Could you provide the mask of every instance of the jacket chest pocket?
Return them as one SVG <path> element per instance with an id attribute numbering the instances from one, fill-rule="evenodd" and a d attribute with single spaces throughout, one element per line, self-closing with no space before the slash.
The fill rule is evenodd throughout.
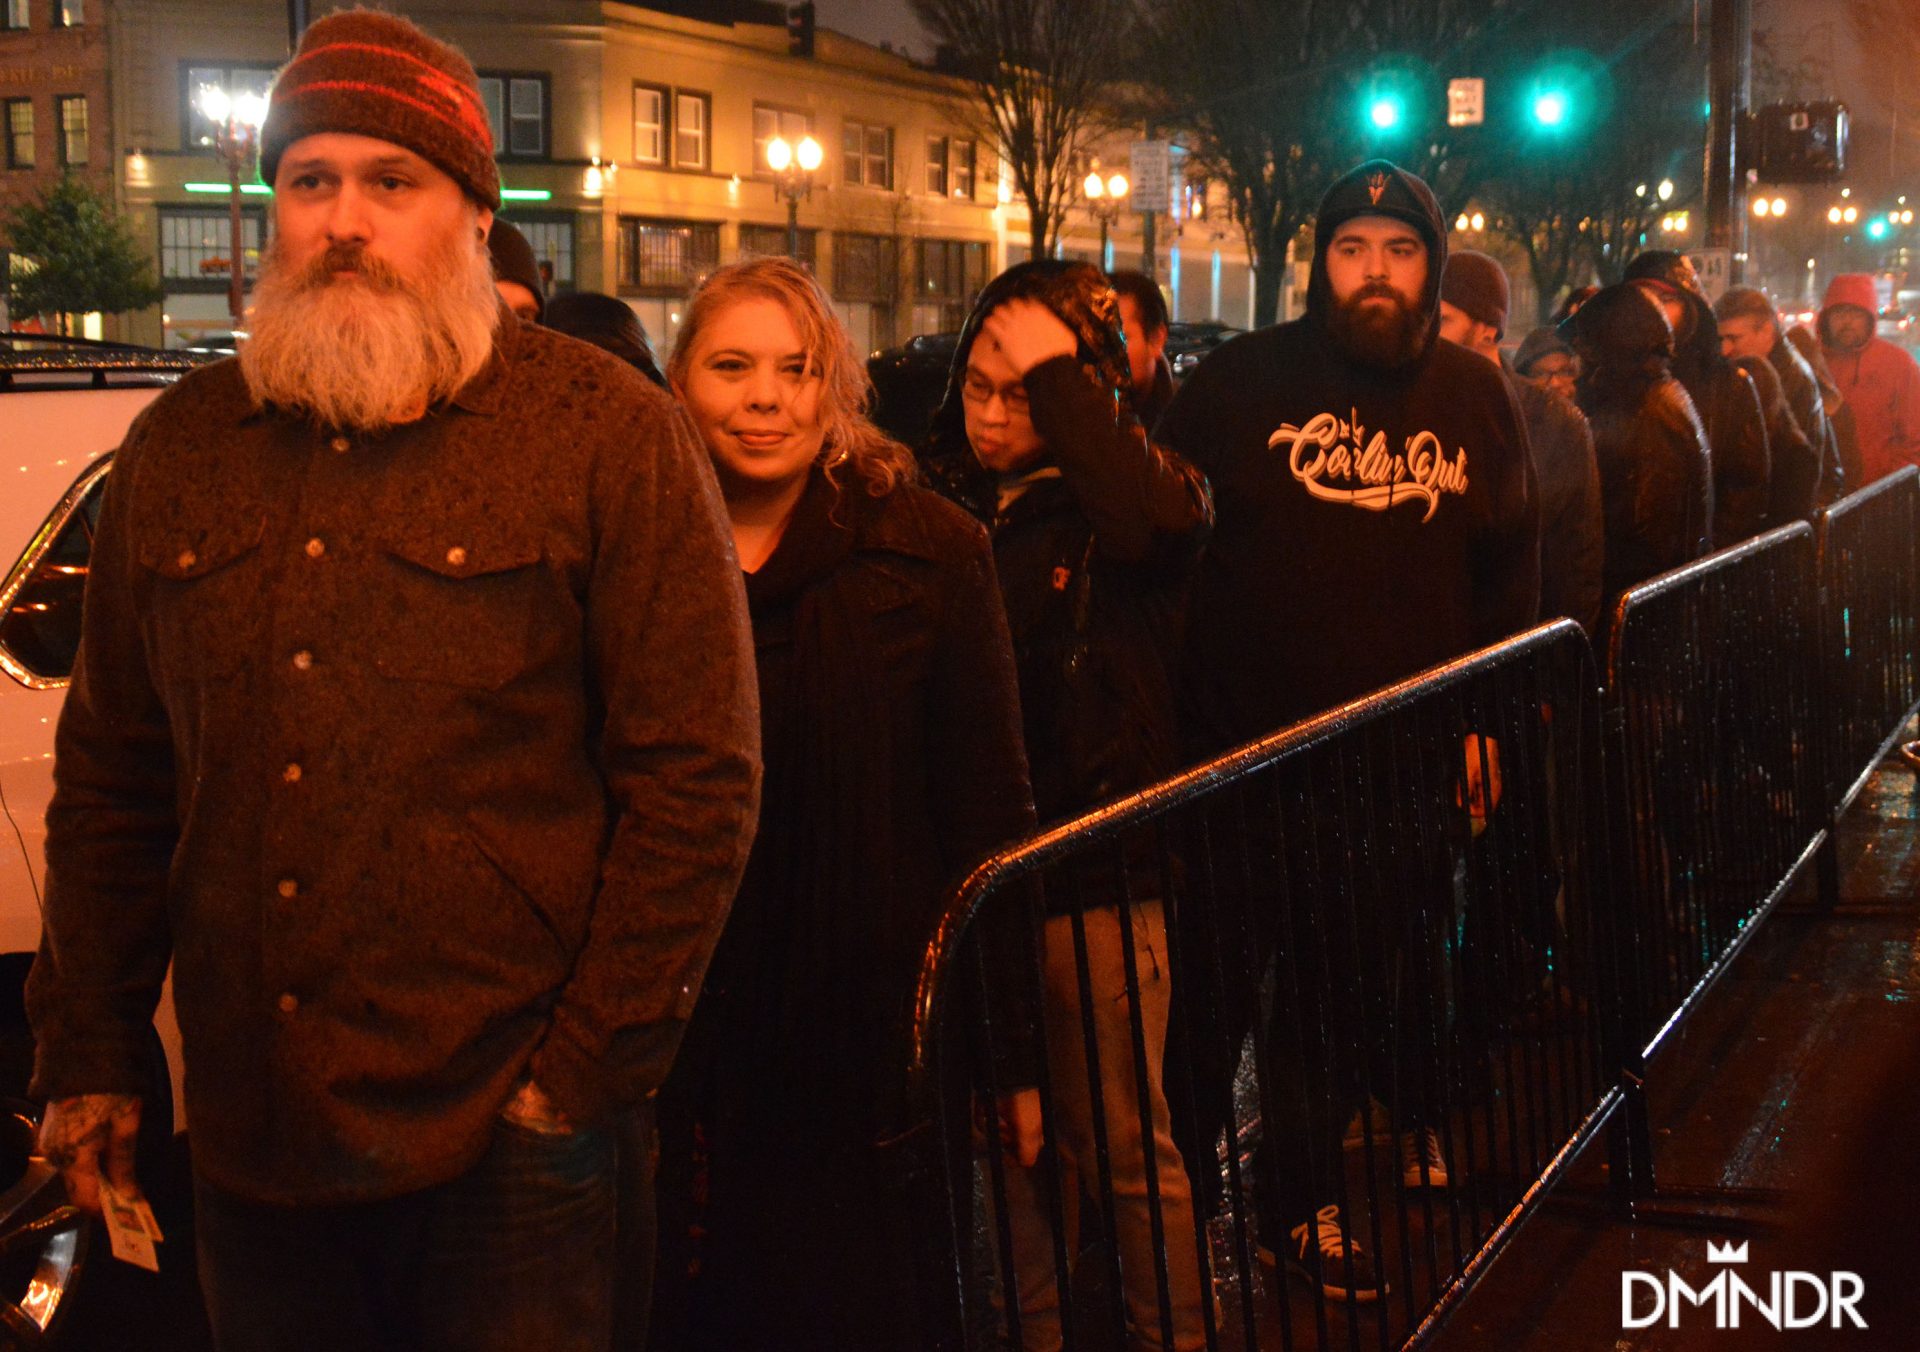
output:
<path id="1" fill-rule="evenodd" d="M 178 525 L 141 542 L 137 556 L 150 585 L 149 621 L 156 672 L 168 683 L 218 680 L 228 677 L 264 649 L 261 545 L 264 534 L 264 518 L 207 526 Z"/>
<path id="2" fill-rule="evenodd" d="M 374 610 L 374 665 L 381 675 L 398 680 L 430 682 L 488 690 L 499 689 L 528 666 L 535 607 L 541 594 L 543 549 L 538 538 L 494 529 L 444 528 L 435 532 L 394 535 L 380 542 L 384 575 Z"/>

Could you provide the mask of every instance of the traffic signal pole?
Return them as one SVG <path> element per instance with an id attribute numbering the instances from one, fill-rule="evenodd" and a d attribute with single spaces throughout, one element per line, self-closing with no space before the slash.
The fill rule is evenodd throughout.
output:
<path id="1" fill-rule="evenodd" d="M 1738 144 L 1746 126 L 1751 83 L 1752 0 L 1711 0 L 1710 116 L 1705 179 L 1706 246 L 1729 251 L 1731 282 L 1743 284 L 1747 250 L 1747 187 Z"/>

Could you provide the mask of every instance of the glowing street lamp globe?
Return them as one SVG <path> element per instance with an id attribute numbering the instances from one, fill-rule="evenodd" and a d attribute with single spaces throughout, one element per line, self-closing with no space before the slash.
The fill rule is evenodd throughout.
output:
<path id="1" fill-rule="evenodd" d="M 797 147 L 796 156 L 800 169 L 809 174 L 816 172 L 820 168 L 824 157 L 822 147 L 811 135 L 802 138 Z"/>
<path id="2" fill-rule="evenodd" d="M 785 172 L 793 162 L 793 147 L 783 138 L 776 136 L 768 142 L 765 153 L 769 168 L 776 172 Z"/>

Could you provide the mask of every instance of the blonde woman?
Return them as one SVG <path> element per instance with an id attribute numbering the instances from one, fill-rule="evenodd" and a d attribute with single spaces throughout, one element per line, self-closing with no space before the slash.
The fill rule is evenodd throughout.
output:
<path id="1" fill-rule="evenodd" d="M 656 1347 L 889 1350 L 918 1342 L 909 1253 L 911 1227 L 872 1143 L 891 1126 L 884 1105 L 899 1073 L 897 1036 L 944 892 L 966 867 L 1030 829 L 1033 820 L 1011 652 L 985 533 L 972 519 L 914 483 L 911 456 L 867 422 L 865 368 L 814 279 L 786 259 L 760 259 L 719 269 L 695 293 L 666 374 L 713 456 L 745 579 L 756 643 L 766 770 L 759 834 L 669 1094 L 664 1157 L 696 1137 L 705 1146 L 704 1198 L 681 1214 L 700 1234 L 691 1253 L 670 1211 Z M 1030 1090 L 1003 1105 L 1014 1146 L 1030 1160 L 1038 1147 L 1036 1096 Z"/>

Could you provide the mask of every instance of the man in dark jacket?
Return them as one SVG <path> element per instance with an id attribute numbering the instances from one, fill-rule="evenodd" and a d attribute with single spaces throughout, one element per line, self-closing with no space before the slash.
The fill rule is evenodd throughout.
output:
<path id="1" fill-rule="evenodd" d="M 1165 355 L 1170 319 L 1165 297 L 1152 279 L 1139 271 L 1119 270 L 1108 275 L 1118 298 L 1122 328 L 1125 335 L 1133 411 L 1150 432 L 1157 424 L 1171 400 L 1174 389 L 1171 368 Z"/>
<path id="2" fill-rule="evenodd" d="M 1846 491 L 1837 435 L 1826 412 L 1816 373 L 1791 343 L 1785 340 L 1777 311 L 1764 291 L 1738 286 L 1727 291 L 1715 304 L 1723 353 L 1741 364 L 1766 362 L 1777 377 L 1794 427 L 1816 454 L 1817 481 L 1808 495 L 1801 494 L 1791 468 L 1800 458 L 1783 457 L 1770 424 L 1770 445 L 1774 450 L 1774 524 L 1811 515 L 1814 505 L 1832 502 Z"/>
<path id="3" fill-rule="evenodd" d="M 1373 160 L 1335 182 L 1318 210 L 1307 312 L 1302 319 L 1234 338 L 1213 351 L 1179 390 L 1156 435 L 1207 473 L 1216 494 L 1217 526 L 1194 588 L 1187 643 L 1187 704 L 1195 750 L 1216 753 L 1514 633 L 1535 621 L 1539 594 L 1539 511 L 1532 466 L 1514 397 L 1493 365 L 1438 338 L 1440 284 L 1446 256 L 1446 225 L 1427 185 L 1388 162 Z M 1270 1199 L 1297 1269 L 1340 1298 L 1373 1299 L 1386 1287 L 1342 1219 L 1338 1137 L 1328 1144 L 1317 1128 L 1293 1126 L 1281 1136 L 1293 1164 Z M 1406 1180 L 1444 1186 L 1446 1166 L 1418 1104 L 1409 1104 Z M 1256 952 L 1281 942 L 1275 898 L 1263 893 L 1247 899 Z M 1246 991 L 1223 991 L 1219 1045 L 1234 1047 L 1251 1017 Z M 1221 1093 L 1203 1084 L 1198 1138 L 1210 1151 Z M 1397 1036 L 1396 1053 L 1419 1040 L 1408 1019 Z M 1398 962 L 1397 940 L 1367 961 Z M 1202 1071 L 1217 1081 L 1228 1066 Z"/>
<path id="4" fill-rule="evenodd" d="M 1212 517 L 1206 481 L 1186 460 L 1152 446 L 1132 408 L 1129 357 L 1115 290 L 1092 265 L 1042 260 L 1018 265 L 987 285 L 960 337 L 948 393 L 934 419 L 934 460 L 965 450 L 991 477 L 994 559 L 1013 641 L 1036 809 L 1043 824 L 1079 814 L 1171 774 L 1178 766 L 1171 669 L 1177 609 Z M 1076 1174 L 1097 1197 L 1099 1142 L 1104 1139 L 1114 1213 L 1130 1347 L 1163 1348 L 1149 1173 L 1159 1199 L 1173 1348 L 1188 1352 L 1206 1344 L 1190 1182 L 1172 1133 L 1162 1074 L 1172 987 L 1157 864 L 1150 850 L 1132 850 L 1126 890 L 1112 867 L 1083 869 L 1074 886 L 1049 888 L 1044 951 L 1052 1089 L 1068 1216 L 1073 1212 Z M 1061 1345 L 1061 1321 L 1044 1171 L 1013 1168 L 1007 1181 L 1024 1348 L 1048 1352 Z M 1080 967 L 1088 971 L 1092 1039 L 1083 1033 Z M 1130 998 L 1125 945 L 1131 940 L 1137 1001 Z M 1091 1067 L 1098 1067 L 1101 1101 L 1092 1101 Z"/>
<path id="5" fill-rule="evenodd" d="M 1717 324 L 1689 259 L 1675 251 L 1651 250 L 1636 257 L 1627 269 L 1627 282 L 1641 286 L 1663 311 L 1674 333 L 1671 372 L 1685 390 L 1706 429 L 1714 473 L 1713 546 L 1719 548 L 1738 543 L 1766 528 L 1771 490 L 1771 459 L 1763 399 L 1758 389 L 1756 373 L 1743 370 L 1721 355 Z"/>
<path id="6" fill-rule="evenodd" d="M 1650 296 L 1641 287 L 1625 284 L 1601 290 L 1565 326 L 1583 363 L 1577 398 L 1592 427 L 1605 521 L 1604 592 L 1609 601 L 1622 590 L 1701 556 L 1709 550 L 1713 491 L 1710 455 L 1704 430 L 1686 392 L 1671 375 L 1672 329 Z"/>
<path id="7" fill-rule="evenodd" d="M 1601 604 L 1603 529 L 1598 472 L 1590 429 L 1577 407 L 1543 383 L 1509 377 L 1525 426 L 1539 488 L 1541 527 L 1541 618 L 1572 617 L 1591 635 L 1595 632 Z M 1501 365 L 1500 343 L 1505 331 L 1509 293 L 1507 274 L 1496 259 L 1478 251 L 1457 250 L 1447 257 L 1440 302 L 1440 336 Z"/>
<path id="8" fill-rule="evenodd" d="M 742 588 L 712 470 L 667 397 L 609 356 L 505 316 L 482 243 L 500 188 L 484 106 L 467 58 L 401 19 L 356 9 L 316 21 L 275 85 L 260 144 L 276 225 L 243 355 L 193 373 L 141 415 L 118 455 L 95 541 L 81 648 L 59 728 L 44 933 L 27 995 L 38 1046 L 34 1092 L 50 1100 L 41 1143 L 82 1205 L 98 1207 L 103 1182 L 130 1193 L 143 1037 L 171 963 L 186 1066 L 201 1280 L 220 1347 L 606 1348 L 612 1314 L 613 1122 L 649 1099 L 666 1074 L 747 855 L 759 782 L 757 710 Z"/>

